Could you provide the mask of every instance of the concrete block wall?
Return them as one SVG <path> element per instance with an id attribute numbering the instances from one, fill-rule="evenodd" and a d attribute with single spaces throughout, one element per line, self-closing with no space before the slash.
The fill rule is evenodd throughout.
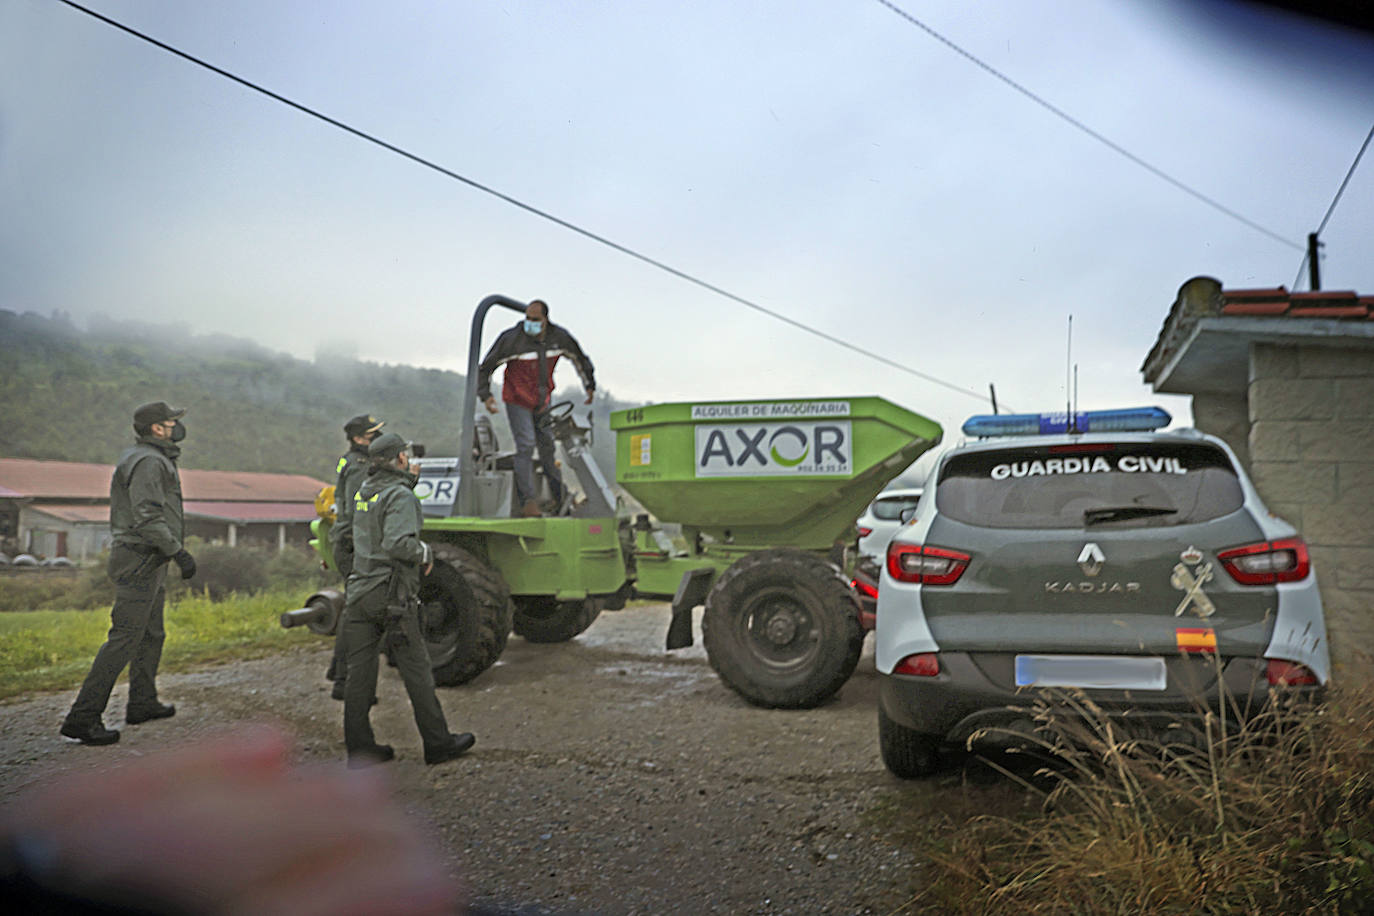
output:
<path id="1" fill-rule="evenodd" d="M 1198 393 L 1193 395 L 1192 404 L 1193 424 L 1195 428 L 1223 439 L 1234 451 L 1244 467 L 1249 472 L 1251 461 L 1249 448 L 1250 426 L 1249 407 L 1246 395 L 1242 392 L 1233 394 L 1227 393 Z"/>
<path id="2" fill-rule="evenodd" d="M 1250 474 L 1270 509 L 1299 528 L 1308 544 L 1321 586 L 1333 656 L 1340 676 L 1353 675 L 1374 680 L 1374 516 L 1374 349 L 1256 344 L 1251 347 L 1248 392 Z"/>

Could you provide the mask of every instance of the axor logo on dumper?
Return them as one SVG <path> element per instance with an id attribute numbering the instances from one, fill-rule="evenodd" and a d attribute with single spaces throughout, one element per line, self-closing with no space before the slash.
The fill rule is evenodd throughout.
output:
<path id="1" fill-rule="evenodd" d="M 848 413 L 848 402 L 805 402 L 794 404 L 731 404 L 727 416 L 743 419 L 766 418 L 763 422 L 711 423 L 695 425 L 695 473 L 697 477 L 784 475 L 822 475 L 849 476 L 854 472 L 850 420 L 838 418 Z M 719 408 L 701 406 L 693 409 L 694 420 L 722 416 Z"/>

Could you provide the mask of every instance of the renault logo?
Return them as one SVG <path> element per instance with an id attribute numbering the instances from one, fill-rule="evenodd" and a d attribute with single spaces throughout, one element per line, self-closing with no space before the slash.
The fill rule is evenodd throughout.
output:
<path id="1" fill-rule="evenodd" d="M 1105 557 L 1098 545 L 1091 542 L 1085 545 L 1078 557 L 1077 562 L 1084 574 L 1091 578 L 1099 574 L 1105 562 Z"/>

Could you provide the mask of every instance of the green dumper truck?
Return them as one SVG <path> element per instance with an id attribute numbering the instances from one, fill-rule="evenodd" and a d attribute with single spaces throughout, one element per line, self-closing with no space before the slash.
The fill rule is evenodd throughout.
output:
<path id="1" fill-rule="evenodd" d="M 456 458 L 423 458 L 417 491 L 425 511 L 424 537 L 434 546 L 436 563 L 422 585 L 422 622 L 437 684 L 456 685 L 472 679 L 497 661 L 511 632 L 535 642 L 562 642 L 584 631 L 603 610 L 619 610 L 633 597 L 672 601 L 673 614 L 666 640 L 669 650 L 692 644 L 692 610 L 704 604 L 703 638 L 711 665 L 734 691 L 760 706 L 796 708 L 815 706 L 834 694 L 851 674 L 860 656 L 866 623 L 850 575 L 857 516 L 885 485 L 942 438 L 939 424 L 876 396 L 659 404 L 615 412 L 616 482 L 637 508 L 617 494 L 591 456 L 589 430 L 573 420 L 571 403 L 556 404 L 548 412 L 565 461 L 583 492 L 564 516 L 514 518 L 512 453 L 502 451 L 484 417 L 476 417 L 475 386 L 483 320 L 493 306 L 524 312 L 524 303 L 494 295 L 481 302 L 473 318 L 461 439 L 473 447 Z M 282 617 L 283 626 L 306 625 L 318 633 L 332 633 L 343 605 L 341 593 L 325 589 Z M 316 548 L 329 563 L 324 518 L 316 523 Z M 671 538 L 662 525 L 678 527 Z"/>

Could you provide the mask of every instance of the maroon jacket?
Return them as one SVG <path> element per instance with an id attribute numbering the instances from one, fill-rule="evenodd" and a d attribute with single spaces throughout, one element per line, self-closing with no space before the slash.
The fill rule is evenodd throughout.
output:
<path id="1" fill-rule="evenodd" d="M 593 365 L 569 331 L 549 321 L 543 340 L 527 335 L 523 329 L 523 321 L 499 335 L 479 366 L 477 398 L 483 402 L 491 396 L 491 376 L 498 366 L 505 365 L 502 400 L 534 411 L 546 407 L 553 389 L 554 367 L 560 356 L 566 355 L 573 362 L 585 391 L 590 395 L 595 389 Z M 541 363 L 544 371 L 541 378 Z"/>

